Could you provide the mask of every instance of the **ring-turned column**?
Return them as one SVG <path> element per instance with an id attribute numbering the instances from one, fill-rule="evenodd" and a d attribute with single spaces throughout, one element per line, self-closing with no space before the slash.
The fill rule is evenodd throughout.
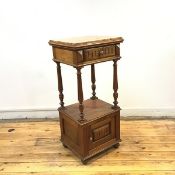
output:
<path id="1" fill-rule="evenodd" d="M 64 108 L 64 104 L 63 99 L 64 99 L 63 90 L 63 85 L 62 80 L 61 69 L 60 62 L 55 63 L 57 64 L 57 71 L 58 85 L 59 96 L 60 102 L 61 107 L 58 108 L 58 110 Z"/>
<path id="2" fill-rule="evenodd" d="M 83 112 L 84 108 L 83 101 L 84 100 L 83 97 L 82 80 L 81 75 L 81 68 L 83 67 L 78 67 L 76 68 L 77 70 L 77 82 L 78 94 L 79 108 L 80 113 L 80 117 L 79 121 L 81 122 L 85 120 L 84 117 L 84 113 Z"/>
<path id="3" fill-rule="evenodd" d="M 91 99 L 94 100 L 99 98 L 97 97 L 96 96 L 96 91 L 95 93 L 96 87 L 95 80 L 96 82 L 95 73 L 95 66 L 93 63 L 91 66 L 91 78 L 92 86 L 91 84 L 92 91 L 92 95 Z"/>
<path id="4" fill-rule="evenodd" d="M 117 60 L 115 59 L 112 61 L 114 62 L 113 65 L 113 87 L 114 93 L 113 94 L 114 100 L 113 104 L 115 104 L 111 107 L 114 109 L 115 109 L 119 108 L 117 98 L 118 100 L 118 84 L 117 69 Z"/>

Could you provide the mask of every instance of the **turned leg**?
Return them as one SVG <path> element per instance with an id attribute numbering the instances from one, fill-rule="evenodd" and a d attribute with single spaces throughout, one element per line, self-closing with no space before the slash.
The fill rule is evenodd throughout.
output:
<path id="1" fill-rule="evenodd" d="M 57 109 L 61 109 L 64 108 L 64 104 L 63 99 L 64 99 L 63 90 L 62 78 L 61 71 L 61 67 L 59 62 L 57 62 L 57 71 L 58 85 L 59 96 L 60 102 L 61 107 Z"/>
<path id="2" fill-rule="evenodd" d="M 115 104 L 111 107 L 114 109 L 115 109 L 119 108 L 117 99 L 118 97 L 118 85 L 117 70 L 117 60 L 113 60 L 114 64 L 113 65 L 113 87 L 114 93 L 113 94 L 114 100 L 113 104 Z"/>
<path id="3" fill-rule="evenodd" d="M 79 119 L 80 122 L 84 121 L 84 116 L 83 109 L 84 111 L 83 98 L 83 91 L 82 86 L 81 71 L 81 67 L 77 67 L 76 70 L 77 68 L 77 80 L 78 94 L 79 107 L 80 115 L 80 121 Z"/>
<path id="4" fill-rule="evenodd" d="M 96 88 L 95 81 L 96 81 L 95 76 L 95 66 L 93 63 L 91 66 L 91 78 L 92 86 L 91 84 L 92 91 L 92 95 L 91 99 L 94 100 L 99 98 L 97 97 L 96 96 L 96 91 L 95 93 Z"/>

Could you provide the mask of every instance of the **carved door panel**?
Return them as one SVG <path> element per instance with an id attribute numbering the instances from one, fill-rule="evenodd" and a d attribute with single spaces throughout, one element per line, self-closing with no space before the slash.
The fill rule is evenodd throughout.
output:
<path id="1" fill-rule="evenodd" d="M 115 138 L 115 120 L 114 116 L 111 116 L 102 121 L 98 122 L 95 123 L 91 125 L 90 140 L 89 144 L 90 148 L 91 149 L 92 149 L 114 138 Z"/>

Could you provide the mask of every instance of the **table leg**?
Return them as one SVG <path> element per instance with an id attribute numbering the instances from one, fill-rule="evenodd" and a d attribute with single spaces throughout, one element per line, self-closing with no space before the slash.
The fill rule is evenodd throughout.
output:
<path id="1" fill-rule="evenodd" d="M 114 64 L 113 65 L 113 87 L 114 93 L 113 94 L 114 100 L 113 104 L 115 104 L 111 107 L 114 109 L 118 109 L 119 108 L 117 99 L 118 97 L 118 85 L 117 70 L 117 60 L 113 60 Z"/>
<path id="2" fill-rule="evenodd" d="M 79 107 L 80 115 L 80 121 L 79 119 L 80 122 L 84 121 L 84 116 L 83 109 L 84 111 L 83 98 L 83 93 L 82 84 L 81 71 L 81 67 L 77 67 L 76 70 L 77 68 L 77 80 L 78 94 Z"/>
<path id="3" fill-rule="evenodd" d="M 62 77 L 61 73 L 61 69 L 60 62 L 57 62 L 57 71 L 58 85 L 59 96 L 60 102 L 61 107 L 57 109 L 61 109 L 64 108 L 64 104 L 63 99 L 64 99 L 63 90 Z"/>
<path id="4" fill-rule="evenodd" d="M 95 66 L 93 63 L 91 66 L 91 78 L 92 86 L 91 84 L 92 91 L 92 95 L 91 99 L 94 100 L 99 98 L 97 97 L 96 96 L 96 91 L 95 93 L 96 87 L 95 80 L 96 82 L 95 73 Z"/>

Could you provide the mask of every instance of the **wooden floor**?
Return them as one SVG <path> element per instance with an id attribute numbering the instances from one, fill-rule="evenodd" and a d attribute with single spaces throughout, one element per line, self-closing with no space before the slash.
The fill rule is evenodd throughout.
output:
<path id="1" fill-rule="evenodd" d="M 127 175 L 146 174 L 150 175 L 154 174 L 158 175 L 167 174 L 175 175 L 175 120 L 135 120 L 121 121 L 121 135 L 122 141 L 120 146 L 117 150 L 113 148 L 91 160 L 87 165 L 82 165 L 78 158 L 73 155 L 68 149 L 64 148 L 60 142 L 60 130 L 58 121 L 51 120 L 35 121 L 22 121 L 8 122 L 0 121 L 0 175 L 69 175 L 67 174 L 75 175 L 81 174 L 90 175 L 104 175 L 123 174 Z"/>

